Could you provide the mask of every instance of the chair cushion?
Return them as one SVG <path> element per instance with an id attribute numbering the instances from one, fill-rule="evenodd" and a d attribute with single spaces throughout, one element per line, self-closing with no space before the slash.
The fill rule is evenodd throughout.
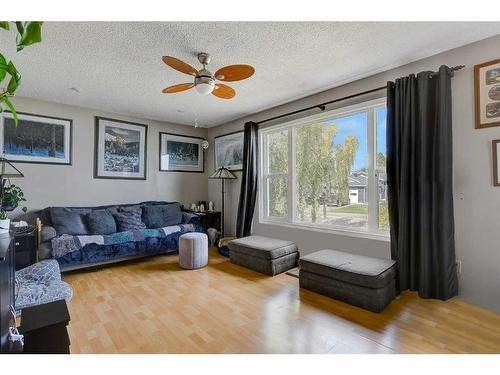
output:
<path id="1" fill-rule="evenodd" d="M 143 229 L 147 226 L 142 222 L 141 218 L 142 214 L 142 210 L 139 208 L 134 210 L 130 209 L 126 211 L 122 211 L 114 213 L 113 215 L 116 221 L 118 231 L 122 232 L 130 230 L 134 230 Z"/>
<path id="2" fill-rule="evenodd" d="M 53 302 L 59 300 L 65 300 L 69 302 L 71 300 L 73 293 L 71 286 L 63 281 L 57 281 L 49 284 L 41 283 L 24 283 L 20 285 L 16 293 L 15 306 L 15 310 L 21 310 L 25 308 Z"/>
<path id="3" fill-rule="evenodd" d="M 108 235 L 118 232 L 115 220 L 111 212 L 107 210 L 94 210 L 86 215 L 87 222 L 89 233 L 93 235 Z"/>
<path id="4" fill-rule="evenodd" d="M 72 235 L 85 235 L 89 234 L 86 224 L 85 215 L 91 211 L 90 209 L 82 208 L 51 207 L 50 208 L 50 214 L 53 226 L 57 233 L 57 235 L 67 234 Z"/>
<path id="5" fill-rule="evenodd" d="M 73 293 L 71 286 L 61 280 L 60 268 L 58 262 L 54 259 L 47 259 L 24 268 L 15 272 L 15 310 L 21 310 L 24 308 L 56 301 L 64 299 L 67 301 L 71 300 Z"/>
<path id="6" fill-rule="evenodd" d="M 292 242 L 260 236 L 254 235 L 252 236 L 244 237 L 230 241 L 228 245 L 230 249 L 230 252 L 236 252 L 263 259 L 275 259 L 292 253 L 297 251 L 297 246 Z"/>
<path id="7" fill-rule="evenodd" d="M 58 281 L 61 281 L 61 275 L 59 263 L 54 259 L 47 259 L 33 264 L 29 266 L 19 270 L 15 272 L 16 283 L 29 283 L 33 282 L 50 283 Z"/>
<path id="8" fill-rule="evenodd" d="M 160 205 L 144 206 L 142 216 L 143 221 L 148 228 L 160 228 L 180 224 L 183 220 L 183 215 L 179 203 L 172 203 L 170 204 Z"/>
<path id="9" fill-rule="evenodd" d="M 384 287 L 392 281 L 395 277 L 395 261 L 386 259 L 382 259 L 359 255 L 334 250 L 324 249 L 307 255 L 300 258 L 299 263 L 301 270 L 361 286 L 375 289 Z"/>

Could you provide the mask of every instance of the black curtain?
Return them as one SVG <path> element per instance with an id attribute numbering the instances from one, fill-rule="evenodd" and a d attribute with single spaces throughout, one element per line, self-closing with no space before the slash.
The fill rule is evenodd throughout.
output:
<path id="1" fill-rule="evenodd" d="M 244 128 L 244 132 L 243 165 L 241 187 L 238 210 L 236 233 L 238 238 L 251 235 L 251 228 L 255 205 L 257 192 L 258 156 L 258 124 L 251 122 L 246 122 Z"/>
<path id="2" fill-rule="evenodd" d="M 410 289 L 418 292 L 419 296 L 425 298 L 436 298 L 444 300 L 457 295 L 458 286 L 455 262 L 452 163 L 451 79 L 453 73 L 447 66 L 441 66 L 438 73 L 423 72 L 398 79 L 394 82 L 389 82 L 387 89 L 387 168 L 388 196 L 392 258 L 397 261 L 398 268 L 397 283 L 399 291 Z"/>

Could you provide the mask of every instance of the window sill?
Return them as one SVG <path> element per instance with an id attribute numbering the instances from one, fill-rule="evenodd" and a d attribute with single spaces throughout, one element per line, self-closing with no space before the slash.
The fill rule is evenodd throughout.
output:
<path id="1" fill-rule="evenodd" d="M 343 236 L 361 238 L 375 240 L 379 241 L 390 242 L 390 236 L 388 232 L 379 232 L 359 231 L 341 228 L 330 228 L 312 225 L 304 224 L 292 223 L 281 221 L 268 220 L 264 219 L 259 219 L 259 224 L 266 225 L 272 225 L 284 227 L 292 229 L 298 229 L 339 235 Z"/>

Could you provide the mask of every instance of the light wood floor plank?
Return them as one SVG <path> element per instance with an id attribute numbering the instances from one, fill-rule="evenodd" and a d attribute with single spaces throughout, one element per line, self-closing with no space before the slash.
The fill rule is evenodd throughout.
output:
<path id="1" fill-rule="evenodd" d="M 183 270 L 179 268 L 177 255 L 167 255 L 85 271 L 76 272 L 64 275 L 64 279 L 74 287 L 74 296 L 69 306 L 71 321 L 69 328 L 72 353 L 500 353 L 500 314 L 477 307 L 455 298 L 446 302 L 420 299 L 415 293 L 405 292 L 381 314 L 372 313 L 299 288 L 297 278 L 284 274 L 268 277 L 230 263 L 228 259 L 218 255 L 215 249 L 211 249 L 209 266 L 198 270 Z"/>

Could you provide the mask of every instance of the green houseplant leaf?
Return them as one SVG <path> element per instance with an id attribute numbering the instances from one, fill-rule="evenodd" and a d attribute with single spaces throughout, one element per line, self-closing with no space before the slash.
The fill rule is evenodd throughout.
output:
<path id="1" fill-rule="evenodd" d="M 7 71 L 11 76 L 11 78 L 7 87 L 7 92 L 12 95 L 16 90 L 20 82 L 21 77 L 17 70 L 12 62 L 9 62 L 7 66 Z"/>
<path id="2" fill-rule="evenodd" d="M 4 80 L 7 72 L 7 63 L 5 58 L 0 52 L 0 82 Z"/>
<path id="3" fill-rule="evenodd" d="M 2 86 L 2 92 L 0 92 L 0 111 L 1 113 L 6 106 L 11 112 L 16 126 L 18 125 L 18 118 L 14 107 L 9 98 L 9 97 L 13 96 L 20 84 L 21 76 L 12 62 L 13 61 L 8 62 L 2 54 L 0 54 L 0 83 L 10 74 L 10 78 L 6 89 Z M 39 21 L 30 21 L 24 22 L 18 21 L 14 23 L 17 30 L 16 45 L 17 43 L 17 51 L 21 51 L 25 47 L 37 43 L 41 41 L 41 30 L 43 22 Z M 10 24 L 6 21 L 0 21 L 0 29 L 10 30 Z"/>
<path id="4" fill-rule="evenodd" d="M 2 97 L 1 98 L 3 103 L 5 103 L 7 107 L 8 107 L 12 114 L 14 122 L 17 128 L 18 122 L 18 118 L 17 113 L 13 105 L 10 101 L 6 96 Z"/>
<path id="5" fill-rule="evenodd" d="M 19 33 L 17 41 L 17 51 L 21 51 L 25 47 L 37 43 L 41 42 L 41 29 L 43 22 L 39 21 L 33 21 L 29 22 L 15 22 Z"/>

